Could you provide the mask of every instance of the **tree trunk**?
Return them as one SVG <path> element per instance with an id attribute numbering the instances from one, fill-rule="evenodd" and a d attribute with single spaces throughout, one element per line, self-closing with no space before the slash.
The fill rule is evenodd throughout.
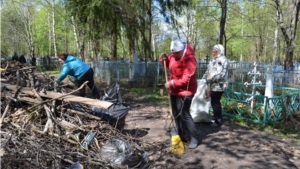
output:
<path id="1" fill-rule="evenodd" d="M 71 20 L 72 22 L 74 35 L 76 46 L 78 50 L 78 53 L 80 53 L 79 46 L 80 46 L 77 33 L 76 31 L 77 29 L 76 30 L 76 25 L 75 21 L 74 16 L 71 16 Z"/>
<path id="2" fill-rule="evenodd" d="M 111 29 L 113 29 L 112 36 L 112 58 L 113 60 L 117 60 L 117 37 L 118 33 L 117 28 L 118 24 L 117 26 L 117 19 L 115 15 L 113 19 L 114 20 L 113 24 L 113 28 Z"/>
<path id="3" fill-rule="evenodd" d="M 30 56 L 33 57 L 34 55 L 34 45 L 32 31 L 33 31 L 32 27 L 32 23 L 30 19 L 28 19 L 27 23 L 25 20 L 25 27 L 28 41 L 27 39 L 27 43 L 28 45 Z"/>
<path id="4" fill-rule="evenodd" d="M 148 0 L 148 12 L 147 12 L 149 20 L 148 25 L 149 29 L 148 32 L 149 30 L 148 39 L 149 45 L 147 46 L 148 48 L 148 55 L 149 55 L 148 57 L 151 61 L 152 59 L 154 55 L 154 54 L 151 48 L 152 36 L 152 12 L 151 12 L 152 10 L 151 5 L 152 5 L 151 1 L 153 0 Z"/>
<path id="5" fill-rule="evenodd" d="M 53 40 L 54 53 L 55 59 L 57 56 L 57 49 L 56 40 L 55 25 L 55 0 L 53 0 L 52 3 L 52 26 Z"/>
<path id="6" fill-rule="evenodd" d="M 50 14 L 48 13 L 47 17 L 49 28 L 48 36 L 49 38 L 49 49 L 48 56 L 51 56 L 51 48 L 52 44 L 51 41 L 52 43 L 51 36 L 51 29 L 50 24 L 51 26 L 50 18 Z"/>
<path id="7" fill-rule="evenodd" d="M 272 65 L 275 65 L 277 56 L 278 44 L 278 29 L 276 26 L 274 33 L 275 34 L 274 37 L 274 52 L 273 56 Z"/>
<path id="8" fill-rule="evenodd" d="M 294 0 L 288 1 L 286 2 L 291 2 L 287 10 L 283 10 L 285 11 L 289 13 L 290 13 L 290 17 L 284 18 L 283 16 L 282 3 L 278 0 L 272 0 L 275 2 L 275 6 L 278 13 L 277 18 L 278 23 L 285 40 L 286 50 L 286 52 L 284 62 L 284 69 L 292 69 L 293 65 L 294 42 L 296 36 L 297 24 L 299 16 L 300 2 L 300 0 Z"/>
<path id="9" fill-rule="evenodd" d="M 222 44 L 223 44 L 224 40 L 223 38 L 225 37 L 225 27 L 226 23 L 227 11 L 227 0 L 221 0 L 221 8 L 222 10 L 220 24 L 220 32 L 219 43 Z M 225 54 L 226 56 L 226 53 Z"/>

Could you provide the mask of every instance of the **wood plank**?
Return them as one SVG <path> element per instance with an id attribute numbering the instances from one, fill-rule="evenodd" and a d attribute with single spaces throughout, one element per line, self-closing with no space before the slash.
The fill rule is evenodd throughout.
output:
<path id="1" fill-rule="evenodd" d="M 46 95 L 44 92 L 39 92 L 38 94 L 42 97 L 51 98 L 53 99 L 58 98 L 60 98 L 57 100 L 67 100 L 67 101 L 80 103 L 88 105 L 93 106 L 101 107 L 106 109 L 110 107 L 113 103 L 105 101 L 103 101 L 95 99 L 88 98 L 72 95 L 68 95 L 61 98 L 58 97 L 65 95 L 60 93 L 50 91 L 46 91 Z M 28 94 L 35 97 L 35 95 L 32 91 L 31 88 L 26 87 L 22 87 L 20 90 L 20 92 Z M 8 88 L 10 90 L 14 90 L 16 86 L 14 85 L 9 84 L 1 83 L 2 88 L 4 86 Z"/>

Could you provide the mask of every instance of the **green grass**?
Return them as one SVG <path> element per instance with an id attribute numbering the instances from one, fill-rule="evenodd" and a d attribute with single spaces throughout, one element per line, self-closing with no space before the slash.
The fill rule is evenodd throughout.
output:
<path id="1" fill-rule="evenodd" d="M 61 71 L 59 70 L 50 70 L 52 71 L 48 70 L 50 71 L 43 71 L 44 73 L 54 75 L 59 75 Z"/>
<path id="2" fill-rule="evenodd" d="M 226 116 L 225 114 L 225 117 L 229 119 L 231 121 L 241 126 L 245 126 L 250 127 L 251 130 L 254 131 L 258 131 L 263 132 L 279 137 L 283 139 L 290 139 L 295 141 L 300 144 L 300 131 L 291 125 L 284 124 L 284 122 L 280 121 L 274 122 L 265 126 L 264 126 L 261 124 L 260 124 L 245 120 L 240 117 L 230 116 Z"/>
<path id="3" fill-rule="evenodd" d="M 145 97 L 145 98 L 150 100 L 152 101 L 156 101 L 160 103 L 163 103 L 168 101 L 168 94 L 167 96 L 166 91 L 164 91 L 164 95 L 162 96 L 161 96 L 158 88 L 132 88 L 131 87 L 130 92 L 135 93 L 136 93 L 141 96 Z"/>

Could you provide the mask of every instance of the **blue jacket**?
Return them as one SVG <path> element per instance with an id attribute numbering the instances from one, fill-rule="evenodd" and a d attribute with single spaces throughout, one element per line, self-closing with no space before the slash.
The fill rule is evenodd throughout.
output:
<path id="1" fill-rule="evenodd" d="M 78 80 L 90 69 L 90 66 L 87 64 L 83 62 L 79 59 L 73 56 L 69 55 L 68 56 L 63 65 L 62 66 L 62 71 L 58 78 L 57 79 L 58 82 L 60 82 L 65 79 L 67 75 L 69 75 L 75 77 L 77 81 Z"/>

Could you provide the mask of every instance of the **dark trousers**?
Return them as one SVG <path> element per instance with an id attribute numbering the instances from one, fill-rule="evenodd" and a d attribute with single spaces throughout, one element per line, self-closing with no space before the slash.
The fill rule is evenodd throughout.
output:
<path id="1" fill-rule="evenodd" d="M 211 104 L 213 111 L 215 123 L 219 124 L 222 123 L 222 106 L 220 101 L 223 94 L 223 92 L 219 92 L 211 91 Z"/>
<path id="2" fill-rule="evenodd" d="M 77 85 L 77 87 L 79 87 L 86 81 L 88 81 L 87 86 L 88 84 L 88 86 L 92 91 L 93 97 L 97 99 L 100 99 L 100 95 L 98 89 L 94 83 L 94 76 L 93 78 L 94 73 L 92 68 L 91 68 L 78 80 Z M 79 90 L 79 94 L 81 97 L 85 97 L 85 85 L 83 88 Z"/>
<path id="3" fill-rule="evenodd" d="M 190 108 L 193 97 L 194 96 L 188 96 L 184 97 L 180 96 L 172 96 L 171 94 L 170 98 L 172 111 L 175 122 L 178 132 L 179 135 L 184 142 L 190 141 L 191 137 L 192 136 L 196 138 L 197 138 L 197 132 L 194 121 L 193 120 L 190 113 Z"/>

